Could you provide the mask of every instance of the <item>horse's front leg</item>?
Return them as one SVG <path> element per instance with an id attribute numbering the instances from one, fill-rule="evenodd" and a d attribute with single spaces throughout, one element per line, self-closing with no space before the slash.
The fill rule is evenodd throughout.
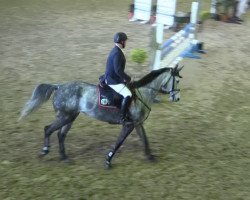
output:
<path id="1" fill-rule="evenodd" d="M 151 154 L 151 152 L 148 141 L 145 130 L 143 126 L 143 124 L 138 124 L 135 128 L 137 133 L 142 141 L 143 142 L 144 150 L 146 157 L 149 161 L 153 161 L 155 160 L 155 156 Z"/>
<path id="2" fill-rule="evenodd" d="M 133 131 L 134 127 L 134 124 L 130 124 L 132 123 L 128 124 L 124 124 L 123 126 L 120 134 L 115 145 L 114 149 L 109 152 L 107 156 L 105 164 L 107 169 L 111 167 L 111 161 L 113 157 L 117 151 L 123 143 L 129 134 Z"/>

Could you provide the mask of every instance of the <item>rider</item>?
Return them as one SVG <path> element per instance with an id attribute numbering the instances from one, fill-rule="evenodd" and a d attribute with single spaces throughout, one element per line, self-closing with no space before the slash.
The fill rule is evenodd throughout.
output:
<path id="1" fill-rule="evenodd" d="M 123 123 L 128 120 L 127 114 L 129 105 L 131 101 L 132 94 L 130 90 L 127 88 L 126 84 L 130 82 L 131 81 L 131 77 L 124 72 L 125 68 L 126 60 L 125 56 L 122 50 L 126 47 L 127 36 L 124 32 L 119 32 L 114 35 L 114 41 L 115 45 L 114 47 L 109 54 L 106 64 L 105 80 L 106 84 L 119 94 L 123 96 L 123 98 L 121 106 L 121 122 Z"/>

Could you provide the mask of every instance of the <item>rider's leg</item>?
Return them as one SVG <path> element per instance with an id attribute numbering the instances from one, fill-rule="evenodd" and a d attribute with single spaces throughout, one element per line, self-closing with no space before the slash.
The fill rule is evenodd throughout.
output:
<path id="1" fill-rule="evenodd" d="M 128 96 L 124 98 L 123 99 L 121 105 L 121 121 L 122 123 L 128 120 L 127 118 L 127 114 L 129 109 L 129 106 L 131 102 L 131 98 L 132 97 Z"/>
<path id="2" fill-rule="evenodd" d="M 128 109 L 131 102 L 132 93 L 130 91 L 124 84 L 119 84 L 115 85 L 109 85 L 110 87 L 118 93 L 123 96 L 123 98 L 121 106 L 121 121 L 122 123 L 126 121 L 127 121 L 126 117 L 129 109 Z"/>

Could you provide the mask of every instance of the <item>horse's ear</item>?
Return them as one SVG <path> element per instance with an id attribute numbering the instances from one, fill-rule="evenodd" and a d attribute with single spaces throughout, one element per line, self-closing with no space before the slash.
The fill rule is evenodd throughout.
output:
<path id="1" fill-rule="evenodd" d="M 178 68 L 179 64 L 176 64 L 173 70 L 176 71 Z"/>
<path id="2" fill-rule="evenodd" d="M 178 69 L 178 72 L 182 70 L 184 66 L 184 65 L 180 67 L 178 67 L 177 71 Z"/>

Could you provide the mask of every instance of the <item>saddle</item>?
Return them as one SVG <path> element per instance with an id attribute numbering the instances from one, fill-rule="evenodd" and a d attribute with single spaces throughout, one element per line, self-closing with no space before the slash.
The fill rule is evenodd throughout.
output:
<path id="1" fill-rule="evenodd" d="M 116 108 L 120 109 L 121 108 L 121 104 L 123 97 L 123 96 L 116 92 L 105 83 L 105 80 L 103 76 L 102 75 L 99 79 L 99 84 L 97 85 L 98 99 L 98 103 L 100 107 L 107 108 Z"/>

